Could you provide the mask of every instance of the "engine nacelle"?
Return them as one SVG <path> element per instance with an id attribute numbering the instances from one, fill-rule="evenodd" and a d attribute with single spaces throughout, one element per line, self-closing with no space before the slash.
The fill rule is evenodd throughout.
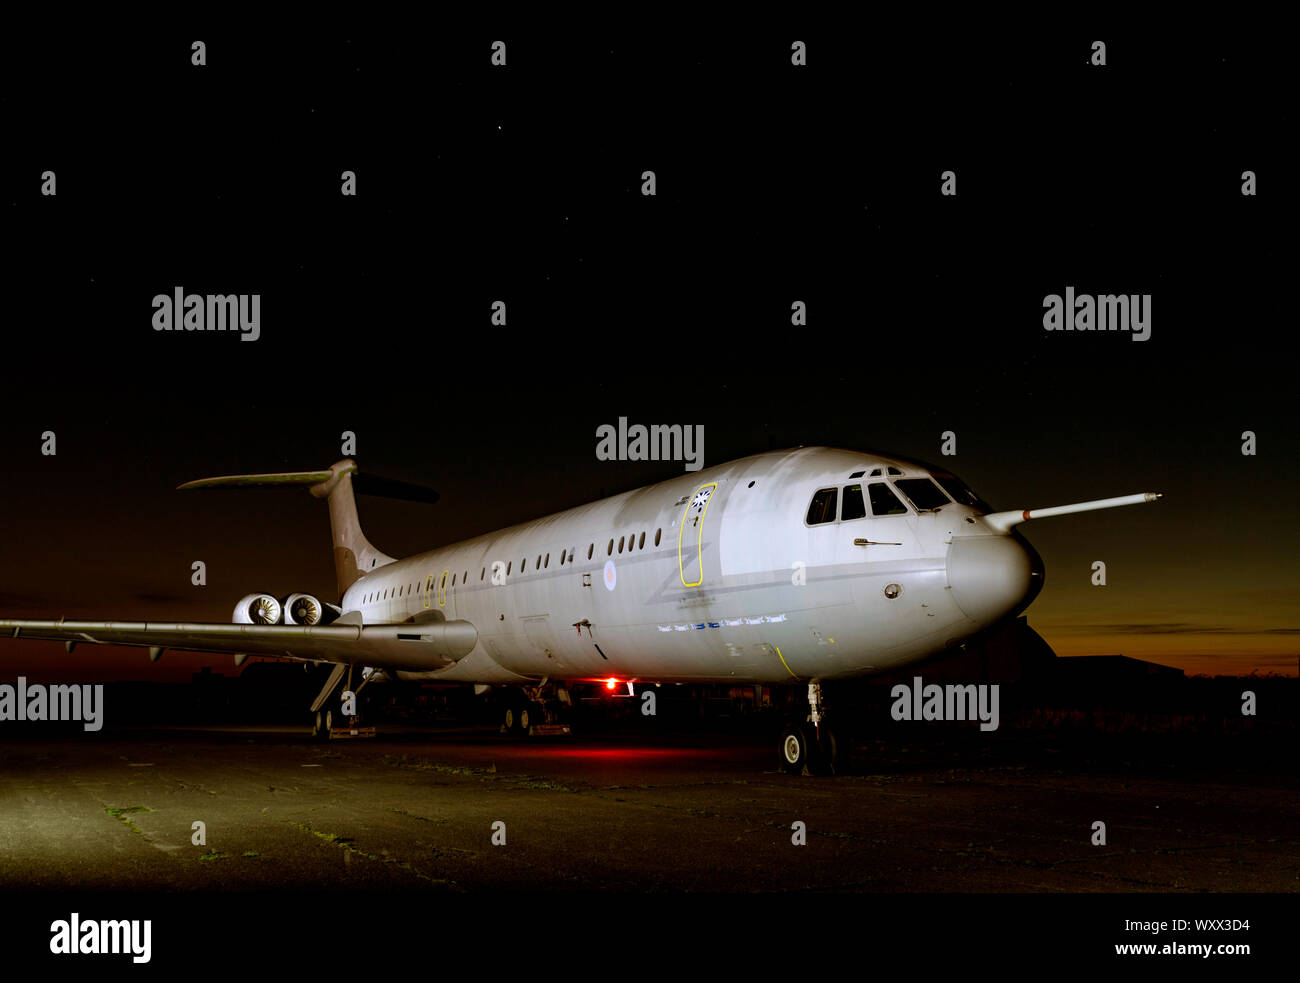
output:
<path id="1" fill-rule="evenodd" d="M 252 593 L 244 597 L 236 604 L 232 619 L 234 624 L 246 624 L 269 625 L 281 623 L 283 611 L 281 603 L 273 596 L 263 593 Z"/>
<path id="2" fill-rule="evenodd" d="M 341 609 L 335 605 L 323 603 L 313 595 L 302 593 L 292 593 L 283 600 L 283 622 L 289 625 L 327 625 L 336 619 L 341 613 Z"/>

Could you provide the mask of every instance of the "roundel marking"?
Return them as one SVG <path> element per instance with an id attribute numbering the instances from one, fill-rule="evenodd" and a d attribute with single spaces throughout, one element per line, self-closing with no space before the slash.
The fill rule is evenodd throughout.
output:
<path id="1" fill-rule="evenodd" d="M 616 570 L 614 562 L 611 558 L 605 563 L 603 577 L 604 585 L 608 591 L 614 591 L 616 584 Z"/>

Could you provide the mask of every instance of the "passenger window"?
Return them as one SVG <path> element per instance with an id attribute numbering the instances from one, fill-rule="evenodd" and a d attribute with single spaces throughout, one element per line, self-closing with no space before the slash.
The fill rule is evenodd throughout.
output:
<path id="1" fill-rule="evenodd" d="M 934 510 L 949 504 L 949 500 L 936 484 L 927 478 L 914 478 L 896 481 L 894 485 L 909 498 L 918 511 Z"/>
<path id="2" fill-rule="evenodd" d="M 657 528 L 655 533 L 654 544 L 656 547 L 660 545 L 661 533 L 661 528 Z"/>
<path id="3" fill-rule="evenodd" d="M 867 487 L 873 515 L 880 516 L 903 514 L 907 513 L 906 509 L 889 486 L 882 482 L 874 482 Z"/>
<path id="4" fill-rule="evenodd" d="M 625 537 L 620 536 L 618 543 L 618 551 L 621 555 L 624 549 Z"/>
<path id="5" fill-rule="evenodd" d="M 640 535 L 639 540 L 638 549 L 644 549 L 645 541 L 645 533 L 643 530 Z"/>
<path id="6" fill-rule="evenodd" d="M 594 543 L 589 544 L 588 556 L 588 560 L 591 560 L 594 550 Z"/>
<path id="7" fill-rule="evenodd" d="M 837 488 L 818 489 L 814 495 L 807 514 L 807 524 L 812 525 L 832 522 L 836 519 Z"/>
<path id="8" fill-rule="evenodd" d="M 841 519 L 845 521 L 859 519 L 866 516 L 866 511 L 861 484 L 846 486 L 843 490 L 843 498 Z"/>

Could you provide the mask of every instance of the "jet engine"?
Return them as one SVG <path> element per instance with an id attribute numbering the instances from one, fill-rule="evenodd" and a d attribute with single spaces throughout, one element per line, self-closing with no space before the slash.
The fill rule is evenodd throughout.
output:
<path id="1" fill-rule="evenodd" d="M 236 604 L 232 619 L 234 624 L 246 624 L 269 625 L 281 623 L 283 608 L 279 601 L 271 595 L 263 593 L 253 593 L 244 597 Z"/>
<path id="2" fill-rule="evenodd" d="M 330 623 L 341 614 L 341 609 L 334 605 L 322 603 L 319 599 L 312 595 L 304 593 L 292 593 L 283 600 L 284 623 L 288 625 L 325 625 Z"/>

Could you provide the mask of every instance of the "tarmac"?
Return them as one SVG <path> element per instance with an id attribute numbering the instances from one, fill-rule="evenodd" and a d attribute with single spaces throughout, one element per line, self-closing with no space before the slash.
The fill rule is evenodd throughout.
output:
<path id="1" fill-rule="evenodd" d="M 300 727 L 171 727 L 47 736 L 31 729 L 0 746 L 0 892 L 62 891 L 241 892 L 342 890 L 462 893 L 519 892 L 1295 892 L 1300 886 L 1300 779 L 1288 771 L 1262 772 L 1186 753 L 1150 755 L 1154 745 L 1021 737 L 962 743 L 936 739 L 871 741 L 857 747 L 847 773 L 821 779 L 778 772 L 775 735 L 721 732 L 621 733 L 574 738 L 508 739 L 488 727 L 383 728 L 376 738 L 313 743 Z M 1105 823 L 1105 844 L 1095 843 L 1097 822 Z"/>

